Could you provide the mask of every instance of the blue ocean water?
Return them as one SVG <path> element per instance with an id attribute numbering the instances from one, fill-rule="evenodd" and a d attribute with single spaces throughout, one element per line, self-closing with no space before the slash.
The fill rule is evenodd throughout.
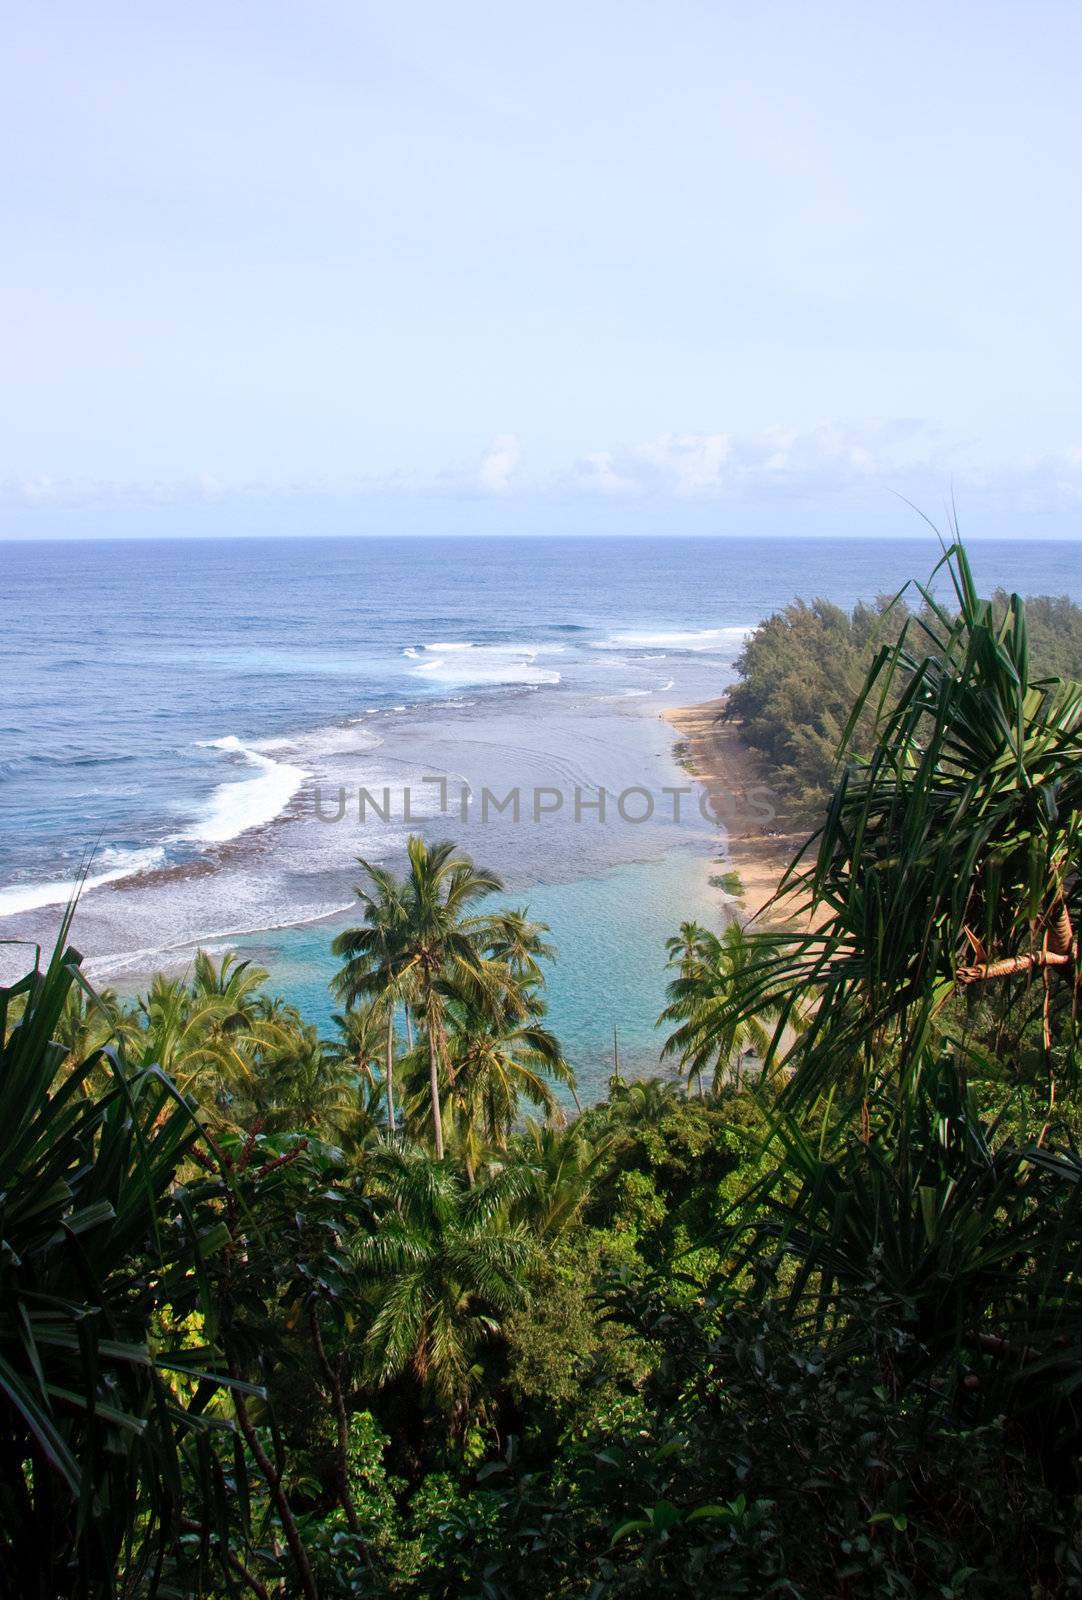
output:
<path id="1" fill-rule="evenodd" d="M 319 539 L 72 542 L 0 545 L 2 752 L 0 756 L 0 937 L 47 940 L 79 867 L 92 854 L 75 935 L 102 980 L 134 982 L 158 965 L 187 960 L 195 941 L 244 947 L 265 957 L 275 980 L 323 1020 L 330 931 L 348 912 L 357 854 L 392 860 L 412 828 L 458 838 L 505 875 L 510 892 L 552 923 L 564 954 L 551 983 L 553 1019 L 588 1080 L 607 1070 L 616 1022 L 632 1065 L 657 1059 L 653 1021 L 663 991 L 663 938 L 684 915 L 721 916 L 702 863 L 718 850 L 718 829 L 690 801 L 677 821 L 661 791 L 687 783 L 673 756 L 674 733 L 660 713 L 722 692 L 746 630 L 797 594 L 849 605 L 928 574 L 940 553 L 932 537 L 907 541 L 692 539 Z M 1082 597 L 1082 545 L 975 543 L 970 550 L 979 584 Z M 645 794 L 627 816 L 596 814 L 597 792 Z M 478 814 L 484 788 L 496 800 L 517 789 L 521 809 Z"/>

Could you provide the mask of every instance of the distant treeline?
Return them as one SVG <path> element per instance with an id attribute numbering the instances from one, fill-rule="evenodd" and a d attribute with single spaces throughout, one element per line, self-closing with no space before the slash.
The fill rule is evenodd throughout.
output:
<path id="1" fill-rule="evenodd" d="M 850 613 L 823 599 L 797 600 L 764 621 L 750 636 L 736 664 L 741 677 L 728 696 L 728 713 L 741 720 L 743 739 L 766 758 L 771 770 L 771 782 L 791 826 L 811 825 L 820 815 L 832 787 L 841 736 L 878 648 L 896 643 L 903 627 L 919 630 L 920 615 L 901 600 L 881 595 L 873 604 L 860 603 Z M 1026 598 L 1032 678 L 1082 679 L 1082 608 L 1065 596 L 1039 596 Z M 850 747 L 854 755 L 866 754 L 873 742 L 874 709 L 870 704 L 859 718 Z M 1008 611 L 1011 596 L 1002 588 L 992 595 L 997 615 Z M 913 647 L 919 656 L 927 646 L 913 632 Z"/>

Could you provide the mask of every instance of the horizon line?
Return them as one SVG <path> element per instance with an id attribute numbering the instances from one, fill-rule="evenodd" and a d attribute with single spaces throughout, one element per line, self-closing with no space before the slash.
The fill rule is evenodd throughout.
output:
<path id="1" fill-rule="evenodd" d="M 974 532 L 963 535 L 931 529 L 918 534 L 876 532 L 796 533 L 767 532 L 745 533 L 719 530 L 660 533 L 645 531 L 515 531 L 487 532 L 456 530 L 437 532 L 385 532 L 365 531 L 185 533 L 31 534 L 0 534 L 0 546 L 31 545 L 156 544 L 243 542 L 338 542 L 357 541 L 418 543 L 443 541 L 491 543 L 505 541 L 532 542 L 617 542 L 621 540 L 658 543 L 726 541 L 765 542 L 914 544 L 927 542 L 1029 545 L 1082 543 L 1082 531 L 1023 536 Z"/>

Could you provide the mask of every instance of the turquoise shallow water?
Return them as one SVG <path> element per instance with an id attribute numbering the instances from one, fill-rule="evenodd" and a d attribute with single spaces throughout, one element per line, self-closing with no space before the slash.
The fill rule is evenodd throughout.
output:
<path id="1" fill-rule="evenodd" d="M 703 854 L 697 849 L 676 848 L 655 862 L 624 864 L 592 877 L 561 883 L 536 885 L 521 897 L 507 897 L 509 904 L 527 904 L 531 915 L 549 923 L 558 954 L 547 981 L 548 1020 L 576 1069 L 581 1097 L 586 1102 L 603 1094 L 613 1058 L 613 1032 L 616 1028 L 621 1070 L 635 1076 L 671 1070 L 658 1061 L 664 1033 L 655 1027 L 665 1000 L 665 940 L 689 917 L 720 930 L 723 920 L 721 896 L 709 888 Z M 346 916 L 324 923 L 231 941 L 231 949 L 270 968 L 276 981 L 311 1020 L 328 1029 L 333 1007 L 326 986 L 337 965 L 329 950 L 331 937 L 351 920 Z"/>

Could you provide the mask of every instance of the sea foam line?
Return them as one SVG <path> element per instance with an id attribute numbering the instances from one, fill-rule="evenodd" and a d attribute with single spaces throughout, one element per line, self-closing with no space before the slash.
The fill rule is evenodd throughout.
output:
<path id="1" fill-rule="evenodd" d="M 243 780 L 223 783 L 212 792 L 203 811 L 188 827 L 173 837 L 175 842 L 204 843 L 225 843 L 251 829 L 272 821 L 287 805 L 309 774 L 306 770 L 293 764 L 277 761 L 260 750 L 243 744 L 234 734 L 219 739 L 200 742 L 203 747 L 217 749 L 239 757 L 248 765 L 259 769 L 258 776 Z"/>
<path id="2" fill-rule="evenodd" d="M 531 646 L 523 644 L 481 645 L 468 641 L 436 641 L 404 649 L 403 655 L 419 664 L 411 668 L 412 674 L 454 685 L 472 685 L 477 684 L 542 686 L 560 683 L 560 672 L 533 664 L 539 654 L 561 653 L 561 646 Z"/>
<path id="3" fill-rule="evenodd" d="M 104 885 L 124 880 L 155 869 L 163 863 L 166 854 L 160 846 L 137 850 L 107 850 L 102 853 L 103 870 L 80 879 L 78 874 L 66 879 L 35 883 L 11 885 L 0 890 L 0 918 L 57 905 L 66 904 L 78 890 L 84 894 Z M 112 865 L 104 865 L 111 856 Z"/>
<path id="4" fill-rule="evenodd" d="M 729 649 L 744 642 L 751 630 L 747 628 L 734 626 L 690 631 L 629 631 L 610 634 L 605 640 L 591 641 L 591 648 L 600 650 L 663 647 L 695 653 Z"/>

